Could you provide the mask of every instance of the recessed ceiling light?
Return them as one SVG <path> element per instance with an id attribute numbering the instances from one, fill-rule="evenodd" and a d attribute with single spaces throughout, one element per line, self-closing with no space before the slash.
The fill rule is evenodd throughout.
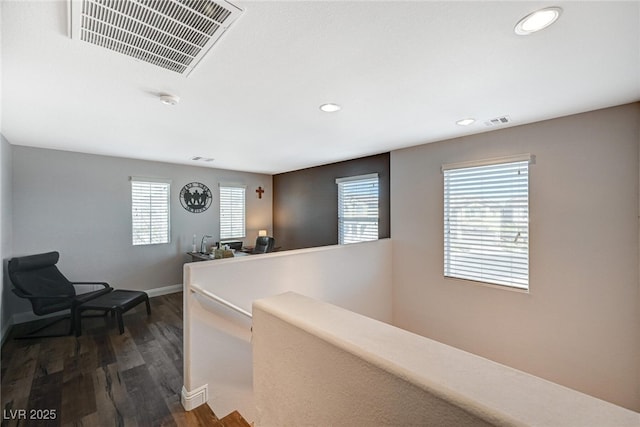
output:
<path id="1" fill-rule="evenodd" d="M 528 35 L 543 29 L 554 23 L 559 17 L 562 12 L 561 7 L 549 7 L 534 12 L 521 19 L 514 28 L 515 33 L 519 35 Z"/>
<path id="2" fill-rule="evenodd" d="M 181 99 L 177 96 L 166 94 L 162 94 L 158 97 L 162 103 L 166 105 L 177 105 Z"/>
<path id="3" fill-rule="evenodd" d="M 326 103 L 328 104 L 324 104 L 319 107 L 322 111 L 330 113 L 339 111 L 341 108 L 341 106 L 337 104 L 331 103 Z"/>
<path id="4" fill-rule="evenodd" d="M 473 124 L 475 121 L 475 119 L 471 118 L 467 118 L 465 119 L 459 120 L 455 123 L 461 126 L 467 126 Z"/>

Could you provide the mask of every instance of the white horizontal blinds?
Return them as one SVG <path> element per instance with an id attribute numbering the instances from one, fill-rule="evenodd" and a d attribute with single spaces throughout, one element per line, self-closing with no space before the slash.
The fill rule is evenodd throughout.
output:
<path id="1" fill-rule="evenodd" d="M 170 187 L 170 182 L 152 181 L 143 181 L 131 179 L 132 209 L 132 241 L 133 245 L 142 245 L 168 243 L 170 234 L 170 209 L 169 205 Z"/>
<path id="2" fill-rule="evenodd" d="M 529 182 L 528 177 L 529 159 L 525 160 L 463 168 L 444 168 L 444 272 L 445 276 L 479 281 L 524 289 L 528 289 L 529 253 Z"/>
<path id="3" fill-rule="evenodd" d="M 241 238 L 245 238 L 245 190 L 244 186 L 240 186 L 220 185 L 220 239 Z"/>
<path id="4" fill-rule="evenodd" d="M 336 179 L 338 187 L 338 231 L 340 244 L 346 244 L 364 241 L 378 240 L 379 202 L 379 182 L 377 174 Z"/>

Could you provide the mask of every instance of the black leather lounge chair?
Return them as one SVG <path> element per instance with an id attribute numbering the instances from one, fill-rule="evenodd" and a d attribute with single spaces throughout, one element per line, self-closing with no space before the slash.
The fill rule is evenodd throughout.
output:
<path id="1" fill-rule="evenodd" d="M 15 337 L 19 339 L 64 336 L 73 334 L 75 326 L 79 321 L 76 317 L 78 313 L 76 309 L 80 304 L 109 293 L 114 289 L 105 282 L 71 282 L 55 267 L 59 259 L 59 252 L 54 252 L 12 258 L 8 264 L 8 271 L 11 281 L 15 288 L 11 290 L 19 297 L 28 299 L 31 303 L 34 314 L 41 316 L 66 310 L 70 310 L 69 314 L 48 323 L 34 330 L 23 336 Z M 67 334 L 34 335 L 42 330 L 68 318 L 70 325 Z M 75 286 L 84 286 L 99 287 L 99 289 L 80 294 L 76 292 Z"/>

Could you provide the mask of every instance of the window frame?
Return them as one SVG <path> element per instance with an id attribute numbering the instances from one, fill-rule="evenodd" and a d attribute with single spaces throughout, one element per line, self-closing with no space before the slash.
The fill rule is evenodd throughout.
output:
<path id="1" fill-rule="evenodd" d="M 476 161 L 447 164 L 442 166 L 443 180 L 443 270 L 445 278 L 461 279 L 506 289 L 529 292 L 530 286 L 530 166 L 535 163 L 535 155 L 526 154 Z M 479 215 L 478 203 L 483 207 L 484 215 Z M 458 196 L 458 201 L 451 206 L 451 198 Z M 516 233 L 513 240 L 502 237 Z M 464 215 L 472 215 L 469 221 L 464 222 Z M 509 185 L 506 194 L 503 184 Z M 458 179 L 452 184 L 451 178 Z M 452 230 L 457 234 L 452 238 Z M 477 206 L 469 208 L 473 203 Z"/>
<path id="2" fill-rule="evenodd" d="M 379 239 L 380 207 L 380 181 L 378 172 L 368 174 L 358 175 L 339 178 L 335 180 L 337 186 L 338 196 L 338 244 L 342 245 L 347 244 L 369 241 L 374 241 Z M 362 184 L 368 181 L 373 181 L 375 178 L 376 198 L 375 218 L 367 216 L 349 216 L 344 210 L 344 190 L 350 185 L 356 183 Z M 346 238 L 345 225 L 345 219 L 362 224 L 375 224 L 375 238 L 366 238 L 355 240 Z"/>
<path id="3" fill-rule="evenodd" d="M 171 243 L 171 180 L 160 178 L 142 177 L 130 176 L 130 183 L 131 209 L 131 240 L 132 246 L 145 246 Z M 144 212 L 136 212 L 136 197 L 149 197 L 148 220 L 136 218 L 136 213 L 144 215 Z M 166 214 L 161 222 L 154 221 L 154 208 L 150 205 L 155 205 L 159 202 L 163 202 L 166 209 Z M 136 184 L 149 185 L 148 194 L 136 195 Z M 160 235 L 166 237 L 159 240 L 154 239 L 154 229 L 159 226 L 163 227 L 162 228 Z M 156 190 L 162 189 L 161 197 L 154 197 L 153 192 L 153 186 L 157 186 Z M 144 236 L 146 230 L 140 229 L 141 223 L 147 222 L 148 236 Z M 145 208 L 140 204 L 138 204 L 138 209 Z"/>
<path id="4" fill-rule="evenodd" d="M 219 226 L 220 240 L 244 239 L 246 236 L 246 207 L 247 203 L 246 196 L 246 185 L 230 183 L 219 183 L 219 214 L 220 222 Z M 231 223 L 228 230 L 223 230 L 224 223 L 223 218 L 229 214 L 223 212 L 223 208 L 227 209 L 229 208 L 234 209 L 232 206 L 228 207 L 224 206 L 225 201 L 227 196 L 222 194 L 229 189 L 230 191 L 237 190 L 242 190 L 242 226 L 241 224 L 242 231 L 241 235 L 231 234 L 225 234 L 226 231 L 232 233 L 238 224 L 233 224 L 234 219 L 231 217 Z M 230 194 L 229 196 L 233 199 L 234 195 Z"/>

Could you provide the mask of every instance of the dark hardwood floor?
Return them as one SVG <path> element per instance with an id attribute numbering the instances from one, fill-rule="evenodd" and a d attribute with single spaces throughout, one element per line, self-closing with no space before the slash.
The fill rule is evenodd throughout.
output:
<path id="1" fill-rule="evenodd" d="M 151 298 L 152 316 L 147 316 L 143 303 L 124 315 L 125 333 L 120 335 L 112 317 L 83 319 L 83 336 L 77 338 L 72 336 L 23 340 L 14 340 L 13 337 L 33 328 L 40 321 L 17 325 L 12 329 L 2 348 L 1 359 L 1 376 L 2 426 L 224 426 L 206 404 L 187 413 L 180 404 L 180 395 L 183 382 L 183 347 L 182 292 Z M 65 322 L 60 324 L 61 330 L 67 326 Z"/>

